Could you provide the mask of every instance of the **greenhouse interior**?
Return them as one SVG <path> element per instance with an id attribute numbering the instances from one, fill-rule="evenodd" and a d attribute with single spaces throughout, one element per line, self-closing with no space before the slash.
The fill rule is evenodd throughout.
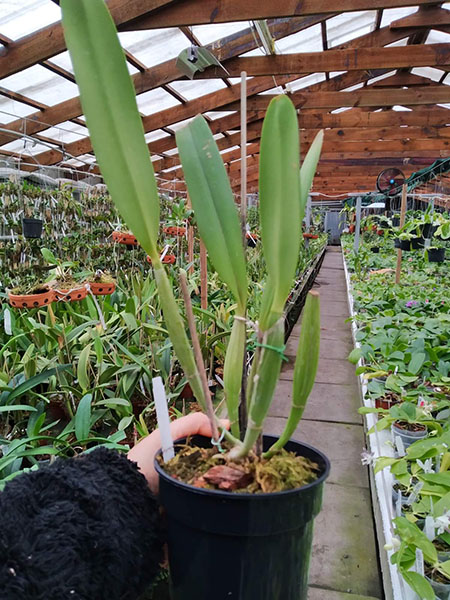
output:
<path id="1" fill-rule="evenodd" d="M 0 600 L 450 600 L 450 4 L 427 0 L 277 0 L 0 0 Z"/>

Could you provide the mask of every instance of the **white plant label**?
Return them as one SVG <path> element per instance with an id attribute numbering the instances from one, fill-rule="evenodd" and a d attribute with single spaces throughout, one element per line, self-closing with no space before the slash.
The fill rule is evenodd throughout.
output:
<path id="1" fill-rule="evenodd" d="M 6 335 L 12 335 L 11 314 L 8 308 L 5 308 L 4 313 L 4 328 Z"/>
<path id="2" fill-rule="evenodd" d="M 418 482 L 413 488 L 412 492 L 408 498 L 407 501 L 407 505 L 411 506 L 413 503 L 417 501 L 421 490 L 424 484 L 423 482 Z"/>
<path id="3" fill-rule="evenodd" d="M 173 441 L 170 429 L 170 420 L 169 416 L 166 396 L 163 382 L 161 377 L 153 377 L 152 382 L 153 392 L 157 416 L 158 426 L 160 430 L 162 451 L 164 462 L 168 461 L 174 457 Z"/>
<path id="4" fill-rule="evenodd" d="M 433 517 L 429 514 L 425 519 L 425 521 L 424 532 L 429 541 L 433 541 L 435 536 L 435 532 L 434 521 Z"/>
<path id="5" fill-rule="evenodd" d="M 399 491 L 396 504 L 396 514 L 399 518 L 402 514 L 402 493 L 403 492 Z"/>
<path id="6" fill-rule="evenodd" d="M 403 441 L 400 436 L 395 436 L 395 443 L 397 450 L 399 456 L 402 457 L 406 455 L 405 449 L 404 446 Z"/>
<path id="7" fill-rule="evenodd" d="M 421 551 L 418 547 L 416 550 L 416 554 L 415 571 L 421 575 L 424 576 L 424 559 L 422 549 Z"/>

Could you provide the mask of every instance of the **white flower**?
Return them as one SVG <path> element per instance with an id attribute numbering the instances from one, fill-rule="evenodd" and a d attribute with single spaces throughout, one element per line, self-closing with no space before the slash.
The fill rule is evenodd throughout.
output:
<path id="1" fill-rule="evenodd" d="M 417 463 L 424 472 L 425 473 L 434 473 L 433 466 L 433 462 L 431 458 L 425 460 L 425 462 L 423 462 L 419 459 L 417 459 Z"/>
<path id="2" fill-rule="evenodd" d="M 450 511 L 449 509 L 446 513 L 441 516 L 436 518 L 434 521 L 434 526 L 436 527 L 437 531 L 437 535 L 442 535 L 445 531 L 450 532 Z"/>
<path id="3" fill-rule="evenodd" d="M 366 466 L 369 466 L 374 464 L 375 460 L 375 456 L 373 452 L 371 452 L 364 448 L 362 453 L 361 454 L 361 463 Z"/>
<path id="4" fill-rule="evenodd" d="M 384 545 L 384 549 L 387 551 L 392 550 L 397 550 L 400 548 L 401 542 L 399 538 L 394 536 L 393 538 L 392 536 L 390 543 L 388 543 Z"/>

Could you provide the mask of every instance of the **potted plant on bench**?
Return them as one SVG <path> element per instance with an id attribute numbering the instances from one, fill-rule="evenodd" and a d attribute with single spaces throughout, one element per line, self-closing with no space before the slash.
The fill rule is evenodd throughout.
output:
<path id="1" fill-rule="evenodd" d="M 157 464 L 160 475 L 160 499 L 167 513 L 169 554 L 173 600 L 237 597 L 241 600 L 282 598 L 292 600 L 305 597 L 314 518 L 321 508 L 323 484 L 330 470 L 327 458 L 314 448 L 290 440 L 302 415 L 317 370 L 320 330 L 318 293 L 310 293 L 305 306 L 294 378 L 292 408 L 282 437 L 262 436 L 264 422 L 274 393 L 283 360 L 284 334 L 284 307 L 295 276 L 301 238 L 301 224 L 306 201 L 321 148 L 323 134 L 315 139 L 300 169 L 298 125 L 295 108 L 286 95 L 275 98 L 269 107 L 262 131 L 260 162 L 260 212 L 261 242 L 267 267 L 267 281 L 256 331 L 257 345 L 245 392 L 249 419 L 238 419 L 247 331 L 246 313 L 248 286 L 240 223 L 230 184 L 219 152 L 205 119 L 199 116 L 177 134 L 178 147 L 201 238 L 206 245 L 211 263 L 233 296 L 237 306 L 225 360 L 223 381 L 231 431 L 219 432 L 203 367 L 183 272 L 180 277 L 195 352 L 188 339 L 183 318 L 158 251 L 159 201 L 157 188 L 132 85 L 114 25 L 103 0 L 62 0 L 63 24 L 96 157 L 112 197 L 123 218 L 151 260 L 165 322 L 175 353 L 197 400 L 212 422 L 213 442 L 197 439 L 181 448 L 171 464 Z M 195 472 L 187 477 L 173 477 L 171 473 L 186 462 L 195 464 Z"/>

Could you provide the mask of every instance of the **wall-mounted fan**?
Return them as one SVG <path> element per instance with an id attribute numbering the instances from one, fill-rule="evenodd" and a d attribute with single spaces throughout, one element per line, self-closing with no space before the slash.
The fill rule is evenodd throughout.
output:
<path id="1" fill-rule="evenodd" d="M 384 170 L 378 175 L 376 184 L 378 190 L 382 193 L 392 196 L 400 193 L 401 187 L 405 181 L 405 177 L 402 171 L 397 168 L 389 168 Z"/>

